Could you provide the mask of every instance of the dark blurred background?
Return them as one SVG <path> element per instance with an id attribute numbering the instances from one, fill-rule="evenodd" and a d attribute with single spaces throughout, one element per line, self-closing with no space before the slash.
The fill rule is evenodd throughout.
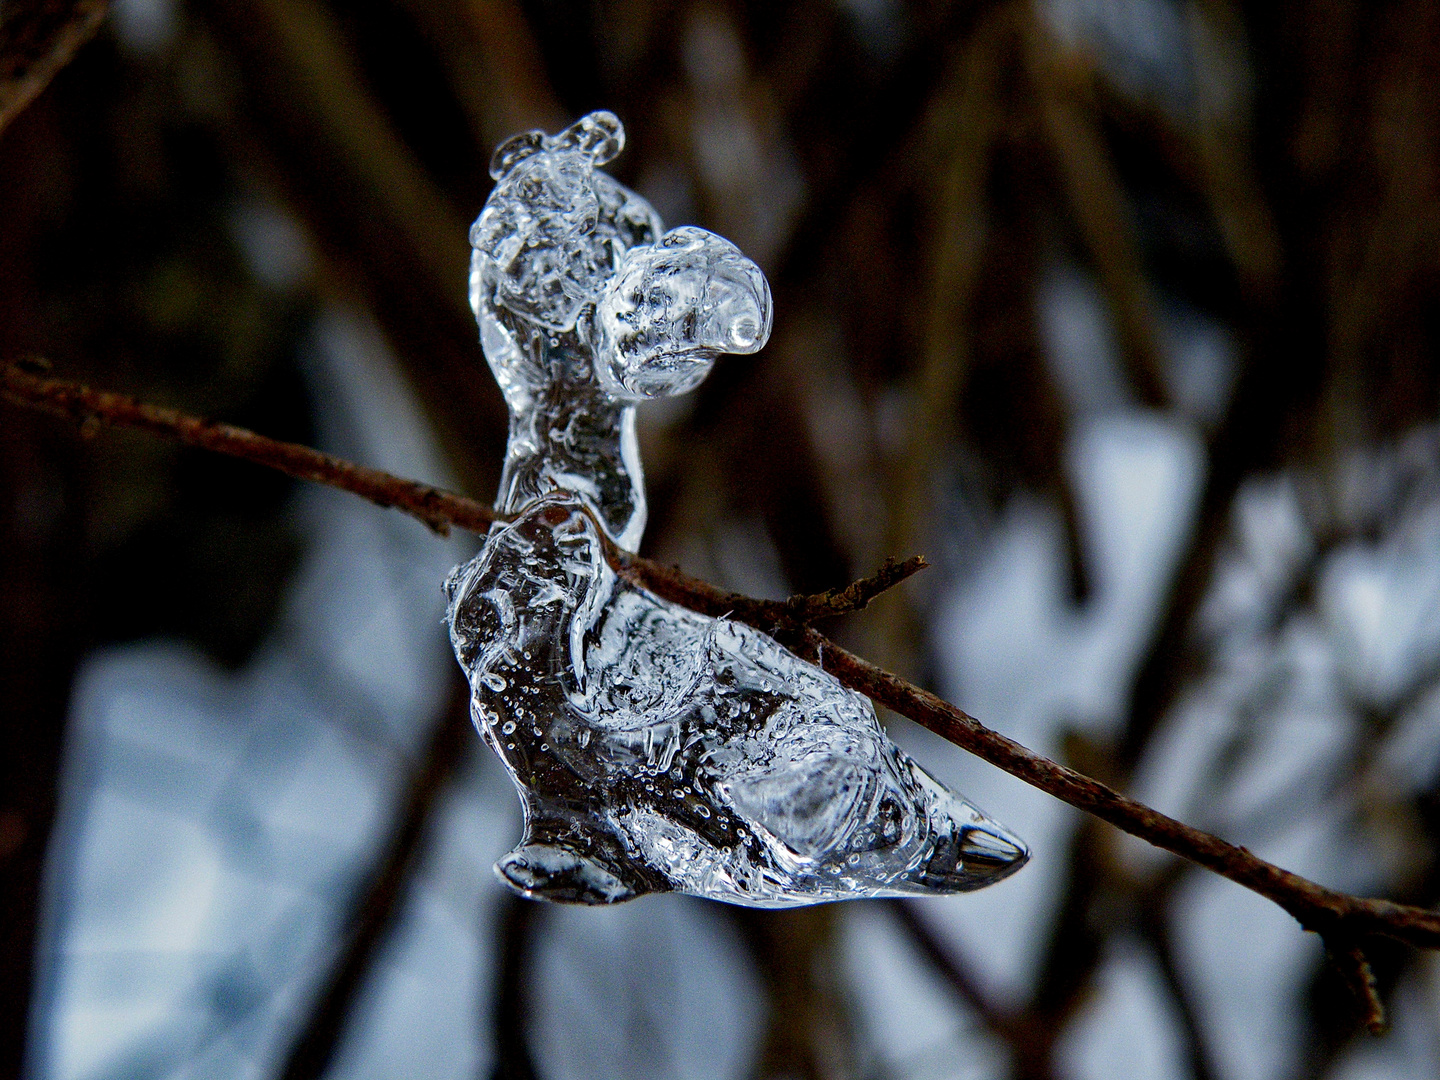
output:
<path id="1" fill-rule="evenodd" d="M 489 192 L 489 150 L 506 135 L 610 108 L 629 133 L 614 175 L 649 198 L 666 221 L 720 231 L 759 262 L 775 290 L 776 332 L 758 357 L 726 359 L 690 397 L 641 410 L 651 511 L 646 553 L 757 596 L 819 591 L 918 551 L 934 568 L 834 632 L 861 653 L 935 689 L 1011 736 L 1329 885 L 1431 906 L 1440 885 L 1440 5 L 1432 0 L 994 0 L 988 1 L 116 0 L 96 37 L 0 135 L 0 359 L 47 356 L 56 372 L 489 497 L 504 449 L 504 413 L 466 305 L 467 229 Z M 1434 957 L 1380 942 L 1371 953 L 1393 1030 L 1376 1040 L 1318 944 L 1267 902 L 1130 842 L 893 717 L 892 733 L 924 763 L 1030 841 L 1035 859 L 1017 878 L 972 897 L 760 913 L 665 897 L 598 912 L 540 907 L 509 898 L 489 870 L 520 828 L 510 783 L 469 730 L 460 679 L 442 632 L 439 580 L 474 548 L 340 495 L 134 433 L 78 433 L 56 419 L 0 404 L 0 1075 L 82 1080 L 163 1077 L 1195 1078 L 1412 1078 L 1440 1075 L 1440 969 Z M 0 0 L 0 45 L 38 11 L 65 14 L 59 0 Z"/>

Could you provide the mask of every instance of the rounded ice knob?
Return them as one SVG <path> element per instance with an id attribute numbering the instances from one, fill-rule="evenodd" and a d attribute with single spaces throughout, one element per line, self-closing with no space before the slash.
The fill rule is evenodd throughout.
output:
<path id="1" fill-rule="evenodd" d="M 627 250 L 597 307 L 595 323 L 599 338 L 600 378 L 616 396 L 654 397 L 687 392 L 703 380 L 719 353 L 746 354 L 760 350 L 768 339 L 773 321 L 770 289 L 763 273 L 728 240 L 702 229 L 682 226 L 665 234 L 657 243 Z"/>

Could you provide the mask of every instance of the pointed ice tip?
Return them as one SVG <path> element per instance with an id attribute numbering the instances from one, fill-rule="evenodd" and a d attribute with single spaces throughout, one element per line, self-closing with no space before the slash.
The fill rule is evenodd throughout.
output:
<path id="1" fill-rule="evenodd" d="M 946 894 L 978 889 L 1002 880 L 1021 868 L 1029 858 L 1025 845 L 1001 826 L 972 810 L 969 821 L 938 837 L 929 858 L 909 875 L 909 880 L 927 892 Z"/>
<path id="2" fill-rule="evenodd" d="M 525 897 L 556 902 L 595 905 L 611 904 L 633 898 L 637 893 L 607 869 L 585 856 L 562 847 L 533 842 L 524 843 L 501 858 L 493 868 L 503 882 Z"/>
<path id="3" fill-rule="evenodd" d="M 968 869 L 973 873 L 983 874 L 991 880 L 997 880 L 1019 869 L 1029 859 L 1029 852 L 1021 841 L 996 827 L 976 827 L 965 830 L 960 847 L 962 858 Z"/>

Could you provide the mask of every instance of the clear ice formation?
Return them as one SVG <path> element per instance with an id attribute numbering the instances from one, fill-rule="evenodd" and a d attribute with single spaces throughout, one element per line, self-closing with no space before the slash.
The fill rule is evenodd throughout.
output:
<path id="1" fill-rule="evenodd" d="M 867 700 L 749 626 L 699 615 L 619 579 L 605 559 L 601 534 L 633 551 L 643 533 L 646 507 L 633 419 L 636 401 L 689 391 L 704 378 L 718 353 L 751 353 L 763 346 L 771 329 L 771 297 L 763 272 L 726 240 L 699 228 L 664 229 L 650 204 L 596 169 L 621 151 L 625 134 L 616 116 L 597 111 L 554 137 L 530 131 L 499 146 L 490 167 L 497 185 L 472 229 L 471 295 L 485 354 L 511 408 L 510 435 L 497 508 L 514 520 L 493 527 L 479 554 L 447 580 L 451 641 L 471 684 L 473 721 L 516 782 L 524 812 L 524 838 L 495 868 L 505 882 L 528 897 L 596 904 L 667 890 L 759 907 L 782 907 L 849 898 L 959 892 L 990 884 L 1017 870 L 1028 857 L 1022 842 L 933 779 L 888 740 Z"/>

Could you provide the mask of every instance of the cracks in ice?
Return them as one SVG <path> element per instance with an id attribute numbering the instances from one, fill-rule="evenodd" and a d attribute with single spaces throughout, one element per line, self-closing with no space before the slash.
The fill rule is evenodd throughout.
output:
<path id="1" fill-rule="evenodd" d="M 612 114 L 597 111 L 554 137 L 531 131 L 502 143 L 491 164 L 496 187 L 472 229 L 471 297 L 487 359 L 511 409 L 510 436 L 497 507 L 514 520 L 494 526 L 477 558 L 456 570 L 447 584 L 452 642 L 470 681 L 474 722 L 515 779 L 526 817 L 523 840 L 496 865 L 503 879 L 527 896 L 603 904 L 647 892 L 676 891 L 749 905 L 779 907 L 854 897 L 958 892 L 1000 880 L 1025 862 L 1024 844 L 929 776 L 886 738 L 868 701 L 749 626 L 696 614 L 618 578 L 604 557 L 603 536 L 629 550 L 637 549 L 645 524 L 644 489 L 633 421 L 637 401 L 688 391 L 705 377 L 718 354 L 756 352 L 771 332 L 771 297 L 761 270 L 723 237 L 689 226 L 666 232 L 650 204 L 597 169 L 623 148 L 623 128 Z"/>

